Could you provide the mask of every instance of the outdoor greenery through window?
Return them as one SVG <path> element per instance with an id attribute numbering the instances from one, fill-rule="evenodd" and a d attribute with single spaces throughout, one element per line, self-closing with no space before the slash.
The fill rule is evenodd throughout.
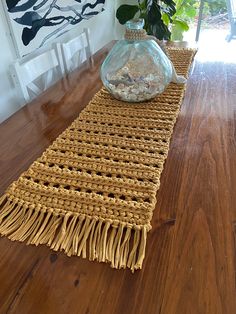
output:
<path id="1" fill-rule="evenodd" d="M 196 27 L 198 15 L 200 4 L 200 0 L 175 0 L 176 6 L 176 12 L 174 16 L 172 22 L 167 20 L 167 22 L 171 27 L 171 40 L 182 40 L 185 31 L 188 31 L 190 27 Z M 228 22 L 227 13 L 226 0 L 208 0 L 204 2 L 203 17 L 203 27 L 209 28 L 212 27 L 219 27 L 224 24 Z"/>
<path id="2" fill-rule="evenodd" d="M 196 25 L 200 4 L 200 0 L 137 0 L 136 4 L 129 5 L 129 4 L 122 5 L 118 8 L 116 16 L 120 23 L 123 24 L 130 19 L 137 17 L 145 19 L 145 28 L 148 34 L 154 35 L 159 39 L 183 40 L 184 32 L 188 31 L 190 27 L 195 27 Z M 226 0 L 208 0 L 204 1 L 203 20 L 203 26 L 210 27 L 219 26 L 222 24 L 227 23 L 227 13 Z"/>

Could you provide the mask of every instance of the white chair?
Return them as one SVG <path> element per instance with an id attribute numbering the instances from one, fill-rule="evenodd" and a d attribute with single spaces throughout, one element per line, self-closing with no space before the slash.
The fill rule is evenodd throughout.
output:
<path id="1" fill-rule="evenodd" d="M 23 97 L 27 103 L 44 91 L 63 75 L 63 67 L 62 60 L 57 56 L 56 49 L 51 49 L 31 59 L 26 61 L 18 60 L 11 66 L 10 70 L 11 74 L 16 86 L 19 86 L 22 92 Z"/>
<path id="2" fill-rule="evenodd" d="M 61 52 L 64 63 L 64 67 L 67 74 L 68 73 L 72 71 L 78 67 L 84 62 L 86 61 L 93 65 L 93 60 L 92 56 L 91 45 L 89 37 L 89 29 L 85 28 L 83 32 L 78 36 L 65 43 L 62 43 L 60 49 L 58 45 L 59 50 L 58 53 L 59 56 Z"/>

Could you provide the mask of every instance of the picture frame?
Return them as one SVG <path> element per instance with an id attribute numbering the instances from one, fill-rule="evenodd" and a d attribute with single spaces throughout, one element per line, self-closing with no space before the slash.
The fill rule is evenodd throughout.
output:
<path id="1" fill-rule="evenodd" d="M 83 0 L 79 1 L 75 0 L 67 0 L 65 5 L 65 0 L 3 0 L 4 9 L 10 29 L 13 41 L 16 51 L 18 57 L 22 57 L 32 52 L 59 37 L 73 28 L 83 21 L 94 17 L 105 10 L 106 2 L 105 0 Z"/>

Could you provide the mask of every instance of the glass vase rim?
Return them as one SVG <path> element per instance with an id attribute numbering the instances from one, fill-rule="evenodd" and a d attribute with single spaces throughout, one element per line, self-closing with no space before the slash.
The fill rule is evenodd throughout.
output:
<path id="1" fill-rule="evenodd" d="M 143 29 L 144 25 L 144 19 L 140 18 L 136 19 L 132 19 L 128 21 L 125 23 L 125 27 L 128 29 L 140 30 Z"/>

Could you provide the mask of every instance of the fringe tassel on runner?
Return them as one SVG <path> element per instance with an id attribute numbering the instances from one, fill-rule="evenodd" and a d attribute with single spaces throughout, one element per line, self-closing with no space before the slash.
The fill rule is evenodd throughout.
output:
<path id="1" fill-rule="evenodd" d="M 20 201 L 8 199 L 7 194 L 0 199 L 0 207 L 2 207 L 0 214 L 0 234 L 6 236 L 13 241 L 27 241 L 27 244 L 35 244 L 33 245 L 45 244 L 55 251 L 63 251 L 69 256 L 76 255 L 84 258 L 88 257 L 92 261 L 96 260 L 100 262 L 110 262 L 112 267 L 121 269 L 128 267 L 133 271 L 141 268 L 145 254 L 146 239 L 148 230 L 146 226 L 139 227 L 119 222 L 114 222 L 111 220 L 104 220 L 75 213 L 62 213 L 48 210 L 38 209 L 31 205 L 28 205 Z"/>

